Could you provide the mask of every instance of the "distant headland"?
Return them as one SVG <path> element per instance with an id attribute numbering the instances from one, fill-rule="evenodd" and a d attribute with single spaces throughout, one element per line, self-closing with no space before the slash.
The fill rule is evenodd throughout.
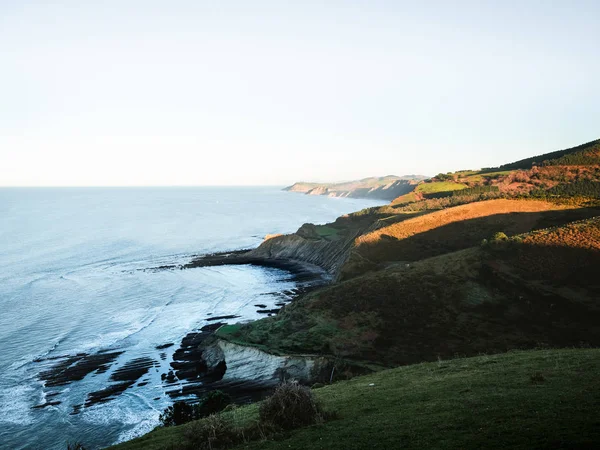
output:
<path id="1" fill-rule="evenodd" d="M 390 201 L 400 196 L 413 191 L 415 185 L 421 181 L 430 177 L 419 175 L 409 175 L 399 176 L 389 175 L 381 177 L 371 177 L 358 180 L 336 183 L 322 183 L 298 182 L 283 189 L 286 191 L 304 193 L 310 195 L 323 195 L 335 197 L 366 198 L 384 200 Z"/>

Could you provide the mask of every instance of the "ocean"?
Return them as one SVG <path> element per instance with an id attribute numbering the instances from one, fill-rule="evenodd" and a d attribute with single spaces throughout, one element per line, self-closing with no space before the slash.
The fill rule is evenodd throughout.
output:
<path id="1" fill-rule="evenodd" d="M 305 222 L 324 223 L 346 213 L 383 203 L 369 200 L 340 199 L 283 192 L 278 187 L 177 187 L 165 188 L 0 188 L 0 449 L 66 449 L 66 442 L 81 441 L 88 448 L 100 448 L 143 434 L 157 426 L 160 412 L 173 402 L 163 377 L 170 369 L 173 353 L 185 335 L 209 323 L 210 316 L 237 315 L 231 322 L 261 318 L 255 305 L 259 303 L 271 307 L 281 299 L 281 293 L 294 291 L 296 280 L 286 271 L 250 266 L 227 266 L 178 270 L 154 270 L 159 267 L 184 264 L 200 254 L 256 247 L 267 233 L 292 233 Z M 130 365 L 141 374 L 137 383 L 119 383 L 119 369 Z M 105 395 L 107 386 L 122 386 L 119 395 Z M 69 383 L 60 378 L 68 375 Z"/>

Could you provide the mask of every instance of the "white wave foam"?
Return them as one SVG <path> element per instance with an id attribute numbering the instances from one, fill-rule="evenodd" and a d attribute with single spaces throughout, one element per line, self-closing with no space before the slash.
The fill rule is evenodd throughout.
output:
<path id="1" fill-rule="evenodd" d="M 144 420 L 139 423 L 131 429 L 123 432 L 119 435 L 117 441 L 113 444 L 117 444 L 134 439 L 152 431 L 158 424 L 158 420 Z"/>
<path id="2" fill-rule="evenodd" d="M 97 426 L 113 426 L 118 424 L 127 429 L 120 433 L 115 444 L 133 439 L 149 432 L 159 424 L 160 411 L 158 410 L 143 397 L 138 395 L 130 396 L 126 398 L 122 397 L 116 401 L 101 405 L 97 405 L 84 411 L 81 415 L 82 420 Z"/>
<path id="3" fill-rule="evenodd" d="M 14 386 L 9 389 L 0 389 L 0 423 L 19 425 L 28 425 L 33 423 L 34 419 L 30 409 L 30 399 L 34 396 L 35 390 L 32 386 L 20 385 Z"/>

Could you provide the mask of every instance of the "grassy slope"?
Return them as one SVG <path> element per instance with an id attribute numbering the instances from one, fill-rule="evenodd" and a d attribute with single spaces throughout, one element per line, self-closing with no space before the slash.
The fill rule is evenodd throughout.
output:
<path id="1" fill-rule="evenodd" d="M 427 182 L 422 182 L 417 185 L 415 185 L 412 191 L 398 197 L 392 201 L 392 204 L 405 204 L 422 200 L 426 197 L 435 194 L 451 192 L 465 189 L 468 187 L 466 184 L 449 181 L 429 181 Z"/>
<path id="2" fill-rule="evenodd" d="M 600 214 L 600 209 L 578 208 L 574 205 L 564 206 L 542 201 L 498 199 L 467 204 L 412 217 L 404 213 L 398 216 L 398 221 L 392 220 L 380 221 L 381 226 L 374 230 L 359 237 L 351 253 L 342 270 L 342 279 L 347 279 L 369 270 L 373 270 L 393 261 L 414 261 L 478 245 L 484 239 L 499 231 L 512 235 L 594 216 Z"/>
<path id="3" fill-rule="evenodd" d="M 444 192 L 459 190 L 467 188 L 468 187 L 464 184 L 447 181 L 442 181 L 440 182 L 422 183 L 417 186 L 415 190 L 423 194 L 430 194 Z"/>
<path id="4" fill-rule="evenodd" d="M 592 220 L 583 224 L 558 228 L 544 233 L 537 233 L 518 242 L 482 248 L 476 247 L 412 263 L 408 266 L 400 264 L 345 281 L 311 294 L 289 305 L 277 316 L 234 328 L 224 328 L 219 332 L 224 338 L 284 353 L 323 353 L 350 359 L 365 360 L 390 366 L 449 357 L 456 354 L 473 355 L 483 352 L 500 352 L 515 348 L 531 348 L 539 345 L 564 346 L 586 344 L 600 346 L 600 283 L 594 274 L 600 264 L 600 220 Z M 576 248 L 573 242 L 585 243 L 586 248 Z"/>
<path id="5" fill-rule="evenodd" d="M 524 449 L 559 448 L 593 448 L 600 439 L 600 422 L 598 418 L 598 405 L 600 401 L 600 383 L 597 376 L 600 370 L 600 349 L 550 350 L 520 352 L 414 365 L 388 370 L 314 390 L 327 409 L 338 413 L 340 417 L 323 425 L 313 426 L 282 435 L 275 441 L 253 442 L 235 448 L 270 449 L 291 448 L 295 449 L 436 448 L 520 448 Z M 120 450 L 156 450 L 180 443 L 184 426 L 156 431 L 142 438 L 116 447 Z M 258 418 L 256 405 L 237 410 L 236 423 L 244 425 Z M 530 377 L 538 372 L 545 381 L 535 382 Z"/>

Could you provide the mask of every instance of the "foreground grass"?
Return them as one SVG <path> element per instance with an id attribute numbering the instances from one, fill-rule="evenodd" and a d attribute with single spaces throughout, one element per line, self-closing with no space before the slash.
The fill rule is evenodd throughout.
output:
<path id="1" fill-rule="evenodd" d="M 338 413 L 338 418 L 322 425 L 308 427 L 291 433 L 278 435 L 277 439 L 246 443 L 234 448 L 257 449 L 276 449 L 283 448 L 306 449 L 423 448 L 593 448 L 600 440 L 600 349 L 572 349 L 525 351 L 421 364 L 392 369 L 314 390 L 326 409 Z M 183 439 L 183 427 L 160 429 L 144 437 L 115 447 L 120 450 L 177 448 Z M 239 423 L 250 423 L 258 418 L 256 404 L 236 410 Z"/>

